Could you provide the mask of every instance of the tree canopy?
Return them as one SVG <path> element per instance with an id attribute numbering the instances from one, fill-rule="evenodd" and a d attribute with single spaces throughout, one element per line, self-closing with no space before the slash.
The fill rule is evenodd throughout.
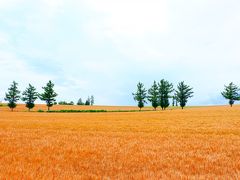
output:
<path id="1" fill-rule="evenodd" d="M 142 108 L 143 108 L 145 103 L 147 103 L 146 101 L 147 95 L 147 91 L 144 87 L 143 83 L 139 82 L 137 85 L 137 89 L 136 93 L 133 93 L 134 99 L 134 100 L 138 102 L 138 107 L 140 108 L 140 112 Z"/>
<path id="2" fill-rule="evenodd" d="M 171 98 L 170 92 L 171 94 L 173 91 L 173 85 L 166 80 L 162 79 L 158 84 L 159 88 L 159 104 L 162 109 L 163 110 L 167 108 L 170 104 L 169 102 L 169 98 Z"/>
<path id="3" fill-rule="evenodd" d="M 184 81 L 183 81 L 179 83 L 177 87 L 176 94 L 176 98 L 178 102 L 179 102 L 182 109 L 185 107 L 187 102 L 189 98 L 193 97 L 193 88 L 192 88 L 184 83 Z"/>
<path id="4" fill-rule="evenodd" d="M 54 98 L 56 98 L 58 94 L 55 92 L 53 88 L 54 88 L 54 83 L 53 85 L 52 81 L 49 81 L 45 87 L 42 87 L 44 91 L 42 94 L 39 94 L 39 98 L 43 101 L 45 101 L 48 108 L 48 112 L 50 110 L 50 106 L 51 107 L 56 103 L 56 99 Z"/>
<path id="5" fill-rule="evenodd" d="M 155 80 L 152 86 L 148 91 L 148 99 L 152 104 L 153 107 L 156 111 L 156 109 L 159 105 L 159 101 L 158 90 L 158 86 L 156 82 Z"/>
<path id="6" fill-rule="evenodd" d="M 17 84 L 14 80 L 10 86 L 10 88 L 8 88 L 8 92 L 5 95 L 5 96 L 4 100 L 9 102 L 8 103 L 9 109 L 10 107 L 13 112 L 13 109 L 18 105 L 16 104 L 19 99 L 20 99 L 20 91 L 18 89 L 18 82 Z"/>
<path id="7" fill-rule="evenodd" d="M 22 99 L 26 104 L 26 106 L 29 110 L 30 112 L 30 109 L 34 108 L 35 104 L 34 103 L 38 98 L 38 93 L 36 92 L 36 88 L 30 84 L 29 85 L 23 93 L 22 95 Z"/>
<path id="8" fill-rule="evenodd" d="M 232 108 L 232 106 L 236 100 L 240 100 L 239 89 L 239 87 L 232 82 L 230 84 L 226 86 L 226 84 L 224 89 L 225 90 L 221 93 L 223 97 L 229 100 L 229 104 Z"/>

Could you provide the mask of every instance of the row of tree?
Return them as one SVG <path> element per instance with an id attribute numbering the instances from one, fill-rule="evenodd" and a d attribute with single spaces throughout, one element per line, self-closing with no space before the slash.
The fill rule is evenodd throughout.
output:
<path id="1" fill-rule="evenodd" d="M 89 95 L 85 102 L 83 102 L 82 98 L 79 98 L 78 102 L 75 104 L 80 105 L 91 106 L 89 105 L 93 106 L 95 102 L 94 97 L 92 94 L 89 98 Z M 64 101 L 61 101 L 57 104 L 62 105 L 75 105 L 73 101 L 68 102 Z"/>
<path id="2" fill-rule="evenodd" d="M 72 101 L 69 102 L 65 101 L 59 101 L 58 104 L 61 105 L 74 105 L 74 102 Z"/>
<path id="3" fill-rule="evenodd" d="M 147 99 L 150 103 L 151 101 L 152 106 L 155 110 L 159 105 L 164 111 L 170 104 L 169 99 L 172 98 L 173 100 L 173 105 L 176 104 L 177 106 L 178 102 L 182 108 L 183 109 L 186 105 L 187 102 L 189 98 L 193 97 L 193 92 L 191 87 L 182 82 L 179 83 L 176 90 L 173 88 L 173 84 L 168 82 L 167 80 L 162 79 L 158 84 L 155 80 L 154 82 L 150 89 L 146 90 L 143 83 L 139 82 L 137 85 L 137 89 L 136 93 L 133 93 L 134 100 L 138 102 L 138 106 L 141 110 L 147 102 Z"/>
<path id="4" fill-rule="evenodd" d="M 42 87 L 44 91 L 43 93 L 39 93 L 37 92 L 35 87 L 30 84 L 22 94 L 22 96 L 20 95 L 21 93 L 18 89 L 18 82 L 17 84 L 14 80 L 13 82 L 8 89 L 8 91 L 5 96 L 4 100 L 8 102 L 9 109 L 10 107 L 13 112 L 13 110 L 17 105 L 17 103 L 20 99 L 25 102 L 26 106 L 29 110 L 30 111 L 35 106 L 35 102 L 38 98 L 43 101 L 45 101 L 48 108 L 48 111 L 55 103 L 56 105 L 56 100 L 57 94 L 54 90 L 54 85 L 51 80 L 47 83 L 45 87 Z"/>
<path id="5" fill-rule="evenodd" d="M 25 102 L 26 106 L 27 107 L 29 111 L 33 108 L 35 107 L 35 102 L 38 98 L 43 101 L 45 101 L 49 111 L 52 106 L 56 104 L 57 104 L 56 99 L 57 95 L 58 95 L 54 90 L 54 85 L 51 80 L 47 83 L 45 87 L 41 87 L 43 88 L 43 92 L 42 93 L 38 93 L 33 85 L 30 84 L 22 94 L 21 93 L 18 88 L 18 84 L 14 80 L 13 82 L 8 89 L 8 91 L 5 96 L 4 100 L 8 102 L 9 109 L 10 107 L 13 112 L 13 110 L 17 105 L 17 103 L 20 99 Z M 94 103 L 94 97 L 93 95 L 87 99 L 85 103 L 82 103 L 81 97 L 77 104 L 80 105 L 93 105 Z M 74 101 L 69 102 L 69 103 L 65 101 L 60 101 L 59 104 L 62 105 L 74 105 Z"/>
<path id="6" fill-rule="evenodd" d="M 168 82 L 167 80 L 162 79 L 158 84 L 155 80 L 150 89 L 146 90 L 142 82 L 137 83 L 137 92 L 133 94 L 134 100 L 138 102 L 138 106 L 141 110 L 147 102 L 147 100 L 150 102 L 155 110 L 159 105 L 164 111 L 170 104 L 169 99 L 172 98 L 172 105 L 178 105 L 178 102 L 183 109 L 186 105 L 189 98 L 193 97 L 193 92 L 191 87 L 187 85 L 183 81 L 178 84 L 176 89 L 173 88 L 173 84 Z M 35 106 L 35 102 L 38 98 L 43 101 L 45 101 L 49 111 L 54 104 L 56 104 L 56 100 L 57 94 L 54 90 L 54 84 L 50 80 L 46 85 L 46 86 L 41 88 L 44 90 L 42 93 L 38 93 L 35 87 L 30 84 L 22 94 L 22 96 L 19 94 L 21 93 L 18 89 L 18 84 L 14 80 L 5 96 L 5 101 L 8 101 L 8 106 L 13 110 L 17 105 L 17 101 L 21 100 L 25 102 L 26 106 L 30 111 Z M 223 97 L 229 100 L 230 107 L 236 101 L 240 101 L 240 88 L 232 82 L 226 86 L 223 92 L 221 93 Z M 84 104 L 81 98 L 78 101 L 78 105 L 94 105 L 94 96 L 92 96 L 87 98 L 86 102 Z M 67 104 L 63 101 L 58 104 Z M 69 104 L 74 105 L 71 101 Z"/>
<path id="7" fill-rule="evenodd" d="M 85 100 L 85 104 L 82 99 L 82 98 L 79 99 L 77 103 L 77 105 L 89 105 L 93 106 L 95 101 L 94 98 L 93 94 L 90 98 L 89 96 L 86 101 Z"/>

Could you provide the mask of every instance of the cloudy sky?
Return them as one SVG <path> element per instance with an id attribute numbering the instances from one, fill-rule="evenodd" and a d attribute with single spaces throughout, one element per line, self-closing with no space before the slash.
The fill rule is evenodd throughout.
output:
<path id="1" fill-rule="evenodd" d="M 24 90 L 28 83 L 35 85 L 39 92 L 49 79 L 54 81 L 58 95 L 58 100 L 76 101 L 81 96 L 84 100 L 89 95 L 95 95 L 96 103 L 106 105 L 135 105 L 131 93 L 135 91 L 137 82 L 142 81 L 148 89 L 154 80 L 158 81 L 164 78 L 175 84 L 183 80 L 194 88 L 195 96 L 190 100 L 190 105 L 201 105 L 222 104 L 226 102 L 220 95 L 224 85 L 232 81 L 240 86 L 240 0 L 120 0 L 33 0 L 0 0 L 0 66 L 1 70 L 0 83 L 0 101 L 3 100 L 6 89 L 13 80 L 17 81 L 21 90 Z"/>

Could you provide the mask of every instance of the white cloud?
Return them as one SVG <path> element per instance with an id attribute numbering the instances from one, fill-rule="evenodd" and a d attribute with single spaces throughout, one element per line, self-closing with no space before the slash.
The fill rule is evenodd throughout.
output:
<path id="1" fill-rule="evenodd" d="M 85 25 L 86 31 L 93 42 L 100 44 L 106 41 L 111 41 L 111 45 L 123 56 L 122 61 L 130 61 L 133 63 L 143 64 L 144 67 L 146 63 L 155 66 L 153 67 L 159 66 L 164 67 L 172 65 L 173 61 L 169 57 L 175 55 L 164 51 L 155 46 L 159 44 L 159 37 L 164 37 L 169 35 L 169 16 L 168 18 L 169 9 L 168 4 L 166 0 L 152 0 L 148 1 L 144 0 L 133 0 L 129 1 L 125 0 L 116 2 L 108 0 L 98 1 L 91 0 L 85 2 L 88 6 L 96 15 L 90 18 L 89 22 Z M 167 60 L 163 61 L 161 60 L 167 57 Z"/>
<path id="2" fill-rule="evenodd" d="M 110 1 L 112 0 L 96 1 L 90 0 L 89 3 L 92 7 L 102 15 L 104 19 L 105 27 L 106 31 L 114 35 L 114 34 L 119 35 L 123 34 L 129 36 L 141 36 L 146 33 L 153 32 L 163 32 L 167 31 L 168 26 L 167 17 L 167 0 L 152 0 L 148 1 L 144 0 L 134 0 L 130 1 L 126 0 L 120 1 Z"/>
<path id="3" fill-rule="evenodd" d="M 1 11 L 11 8 L 20 6 L 18 5 L 20 4 L 25 0 L 0 0 L 0 7 Z"/>
<path id="4" fill-rule="evenodd" d="M 100 104 L 135 103 L 129 99 L 137 81 L 143 81 L 148 85 L 154 80 L 165 78 L 175 82 L 183 80 L 193 86 L 196 93 L 193 101 L 195 104 L 216 101 L 212 96 L 218 97 L 223 85 L 229 81 L 239 82 L 239 52 L 240 44 L 239 26 L 240 14 L 237 8 L 239 2 L 231 1 L 193 1 L 189 0 L 181 1 L 153 0 L 126 0 L 118 1 L 104 0 L 100 1 L 94 0 L 69 0 L 41 0 L 37 1 L 23 0 L 10 0 L 6 1 L 0 0 L 1 20 L 6 27 L 0 29 L 0 64 L 4 74 L 12 72 L 9 76 L 0 78 L 6 85 L 3 89 L 14 79 L 24 83 L 29 81 L 33 82 L 37 81 L 38 87 L 50 79 L 56 80 L 57 89 L 60 97 L 67 100 L 79 96 L 83 98 L 91 94 L 97 95 L 96 99 Z M 53 73 L 46 72 L 48 68 Z M 8 12 L 5 17 L 3 11 Z M 25 10 L 21 11 L 24 6 Z"/>
<path id="5" fill-rule="evenodd" d="M 7 33 L 3 32 L 0 31 L 0 46 L 4 46 L 8 44 L 8 42 L 9 38 Z"/>
<path id="6" fill-rule="evenodd" d="M 0 80 L 1 84 L 0 85 L 1 89 L 0 96 L 0 100 L 3 100 L 4 94 L 4 90 L 6 91 L 11 82 L 15 80 L 15 81 L 19 83 L 19 86 L 21 90 L 25 89 L 25 88 L 29 82 L 30 83 L 34 85 L 39 89 L 45 84 L 42 84 L 46 82 L 50 79 L 56 79 L 56 77 L 49 75 L 40 74 L 34 71 L 29 64 L 25 63 L 24 62 L 24 61 L 15 56 L 12 52 L 8 52 L 0 51 L 0 61 L 1 73 Z"/>
<path id="7" fill-rule="evenodd" d="M 97 34 L 101 33 L 108 37 L 113 39 L 113 41 L 117 41 L 128 38 L 131 40 L 135 38 L 142 38 L 150 33 L 162 33 L 168 31 L 168 27 L 167 0 L 152 0 L 148 1 L 144 0 L 135 0 L 127 1 L 129 0 L 117 1 L 106 0 L 100 1 L 89 0 L 87 3 L 91 9 L 95 11 L 99 17 L 93 18 L 88 25 L 91 30 L 92 27 L 91 33 Z M 96 32 L 101 31 L 98 33 Z"/>

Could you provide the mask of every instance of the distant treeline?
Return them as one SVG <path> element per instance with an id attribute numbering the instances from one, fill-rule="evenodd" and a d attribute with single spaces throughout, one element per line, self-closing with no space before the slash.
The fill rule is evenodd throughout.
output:
<path id="1" fill-rule="evenodd" d="M 140 109 L 144 107 L 145 103 L 147 103 L 147 99 L 155 110 L 159 105 L 164 111 L 170 104 L 169 99 L 172 98 L 172 106 L 178 106 L 178 102 L 182 109 L 185 107 L 187 102 L 189 98 L 193 97 L 193 92 L 191 87 L 182 82 L 179 83 L 176 89 L 173 88 L 173 84 L 169 82 L 166 80 L 162 79 L 158 84 L 155 80 L 154 82 L 150 89 L 146 90 L 143 83 L 139 82 L 137 85 L 137 89 L 136 93 L 133 93 L 134 100 L 138 102 L 138 106 Z"/>
<path id="2" fill-rule="evenodd" d="M 147 90 L 145 88 L 143 83 L 139 82 L 137 85 L 137 89 L 136 93 L 132 93 L 134 98 L 134 100 L 138 102 L 138 106 L 141 110 L 148 101 L 150 102 L 152 106 L 155 110 L 159 106 L 164 110 L 169 107 L 170 103 L 169 99 L 172 99 L 172 106 L 176 106 L 180 105 L 182 109 L 186 106 L 189 98 L 193 97 L 193 90 L 190 86 L 186 85 L 184 81 L 179 82 L 175 90 L 173 84 L 166 80 L 163 79 L 159 82 L 154 81 L 153 85 Z M 14 80 L 8 89 L 8 91 L 5 95 L 4 100 L 8 102 L 8 106 L 12 111 L 17 105 L 17 103 L 20 99 L 25 102 L 26 106 L 29 111 L 35 106 L 35 102 L 38 98 L 46 103 L 49 112 L 51 107 L 57 103 L 56 98 L 58 94 L 54 90 L 54 85 L 51 80 L 45 85 L 47 86 L 42 87 L 43 91 L 42 93 L 38 93 L 35 87 L 30 84 L 22 94 L 18 89 L 18 84 Z M 228 85 L 225 85 L 224 91 L 221 93 L 224 98 L 228 99 L 231 108 L 235 101 L 240 101 L 240 88 L 232 82 Z M 84 103 L 81 98 L 78 100 L 77 105 L 94 105 L 94 97 L 93 95 L 87 99 Z M 58 104 L 63 105 L 74 105 L 74 101 L 68 102 L 64 101 L 60 101 Z"/>
<path id="3" fill-rule="evenodd" d="M 77 105 L 84 105 L 88 106 L 92 105 L 90 106 L 94 105 L 95 99 L 94 101 L 94 97 L 92 94 L 92 96 L 87 98 L 85 102 L 81 99 L 83 98 L 80 98 L 76 104 Z M 75 105 L 73 101 L 68 102 L 64 101 L 61 101 L 57 103 L 60 105 Z"/>
<path id="4" fill-rule="evenodd" d="M 8 106 L 13 112 L 13 110 L 17 105 L 17 103 L 20 99 L 25 102 L 26 106 L 27 107 L 29 111 L 33 108 L 35 107 L 35 102 L 38 98 L 46 103 L 47 107 L 48 107 L 48 111 L 50 111 L 50 107 L 57 104 L 56 98 L 58 95 L 54 90 L 54 85 L 51 80 L 47 83 L 45 87 L 42 87 L 43 91 L 44 92 L 40 93 L 37 92 L 35 87 L 30 84 L 22 94 L 21 93 L 18 89 L 18 85 L 19 84 L 14 81 L 13 82 L 8 89 L 8 91 L 5 96 L 4 100 L 8 102 Z M 78 100 L 77 105 L 93 105 L 94 103 L 94 97 L 93 95 L 87 99 L 85 103 L 82 102 L 81 98 Z M 60 101 L 58 104 L 61 105 L 74 105 L 74 101 L 69 102 L 69 103 L 65 101 Z"/>
<path id="5" fill-rule="evenodd" d="M 172 106 L 176 106 L 180 105 L 182 109 L 186 106 L 187 103 L 189 98 L 193 97 L 193 90 L 190 86 L 186 85 L 184 81 L 180 82 L 174 90 L 173 84 L 169 82 L 166 80 L 162 79 L 158 84 L 155 80 L 154 82 L 150 89 L 145 89 L 144 84 L 140 82 L 137 85 L 137 89 L 136 93 L 133 93 L 134 100 L 138 102 L 138 106 L 141 110 L 147 102 L 148 101 L 150 102 L 152 106 L 155 110 L 159 105 L 164 111 L 168 106 L 169 108 L 170 103 L 169 99 L 172 99 Z M 240 99 L 240 88 L 232 82 L 229 85 L 225 86 L 224 91 L 221 93 L 223 97 L 229 100 L 229 103 L 231 108 L 235 101 L 239 101 Z"/>

